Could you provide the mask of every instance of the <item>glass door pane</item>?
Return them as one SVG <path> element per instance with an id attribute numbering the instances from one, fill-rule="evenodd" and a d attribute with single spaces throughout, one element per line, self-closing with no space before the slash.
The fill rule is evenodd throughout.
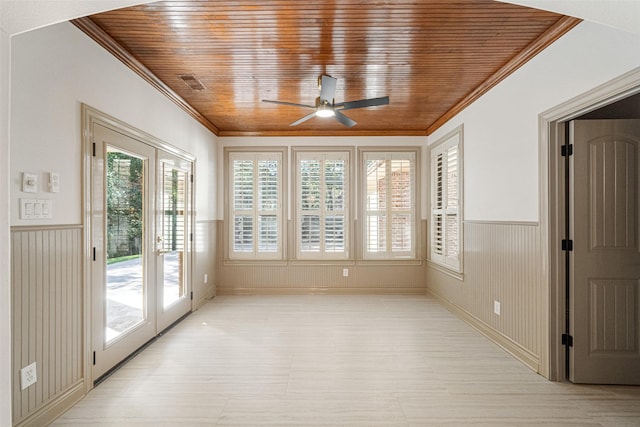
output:
<path id="1" fill-rule="evenodd" d="M 177 169 L 167 163 L 162 163 L 162 187 L 161 201 L 162 205 L 161 218 L 162 235 L 157 239 L 161 245 L 159 249 L 163 256 L 163 273 L 164 277 L 163 296 L 163 307 L 167 308 L 178 301 L 186 295 L 185 276 L 185 249 L 187 245 L 186 231 L 187 227 L 186 217 L 187 197 L 187 172 Z"/>
<path id="2" fill-rule="evenodd" d="M 106 307 L 105 340 L 107 344 L 138 325 L 145 320 L 144 249 L 143 224 L 144 226 L 145 163 L 144 159 L 122 151 L 114 147 L 108 146 L 106 164 L 106 256 L 107 260 L 106 273 Z"/>
<path id="3" fill-rule="evenodd" d="M 124 129 L 116 130 L 94 122 L 92 128 L 94 141 L 88 151 L 91 155 L 91 243 L 94 259 L 90 264 L 92 283 L 92 339 L 93 361 L 91 368 L 93 381 L 98 379 L 157 334 L 156 323 L 158 293 L 155 286 L 156 259 L 154 242 L 155 214 L 157 157 L 155 148 L 130 136 Z"/>
<path id="4" fill-rule="evenodd" d="M 192 161 L 162 150 L 158 150 L 158 174 L 156 236 L 157 269 L 156 273 L 158 298 L 157 303 L 157 325 L 159 332 L 165 329 L 191 310 L 191 287 L 190 283 L 191 253 L 191 217 L 192 213 L 191 182 L 190 177 L 193 167 Z"/>

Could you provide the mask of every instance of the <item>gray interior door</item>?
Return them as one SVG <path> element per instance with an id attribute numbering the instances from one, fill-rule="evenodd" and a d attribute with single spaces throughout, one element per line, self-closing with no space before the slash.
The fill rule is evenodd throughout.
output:
<path id="1" fill-rule="evenodd" d="M 571 123 L 571 136 L 574 152 L 572 159 L 571 223 L 570 234 L 575 246 L 571 256 L 570 286 L 572 346 L 570 350 L 570 381 L 581 383 L 622 384 L 640 384 L 640 285 L 638 166 L 640 139 L 640 120 L 578 120 Z"/>

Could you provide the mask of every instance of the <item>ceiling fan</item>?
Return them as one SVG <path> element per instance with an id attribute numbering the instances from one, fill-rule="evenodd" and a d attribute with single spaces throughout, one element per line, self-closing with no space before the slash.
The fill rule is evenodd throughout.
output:
<path id="1" fill-rule="evenodd" d="M 281 101 L 269 100 L 261 100 L 264 102 L 314 109 L 315 111 L 290 124 L 290 126 L 296 126 L 316 116 L 321 117 L 333 117 L 342 124 L 347 127 L 352 127 L 357 123 L 342 113 L 342 111 L 346 110 L 376 106 L 389 104 L 389 97 L 372 98 L 335 104 L 334 99 L 337 79 L 327 75 L 323 75 L 318 78 L 318 83 L 320 94 L 316 99 L 315 106 Z"/>

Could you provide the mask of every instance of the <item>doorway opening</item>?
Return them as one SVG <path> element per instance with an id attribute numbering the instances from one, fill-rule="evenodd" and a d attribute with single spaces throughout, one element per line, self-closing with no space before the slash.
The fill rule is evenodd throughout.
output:
<path id="1" fill-rule="evenodd" d="M 85 138 L 85 198 L 86 202 L 85 231 L 87 274 L 87 312 L 85 318 L 88 350 L 86 377 L 95 381 L 110 373 L 156 337 L 192 310 L 191 294 L 193 201 L 192 180 L 195 157 L 167 144 L 124 123 L 83 105 L 83 134 Z"/>
<path id="2" fill-rule="evenodd" d="M 567 363 L 572 351 L 574 303 L 571 298 L 577 296 L 571 288 L 572 272 L 580 266 L 572 265 L 574 254 L 571 250 L 573 226 L 576 214 L 585 216 L 585 212 L 576 213 L 571 210 L 574 200 L 573 183 L 566 184 L 565 178 L 571 179 L 573 159 L 570 159 L 571 150 L 568 146 L 573 135 L 573 127 L 577 119 L 589 120 L 602 119 L 611 120 L 616 118 L 625 119 L 640 118 L 640 67 L 610 82 L 592 90 L 540 115 L 540 175 L 541 241 L 544 252 L 546 286 L 542 287 L 542 298 L 548 316 L 543 317 L 543 329 L 546 333 L 542 337 L 541 373 L 551 380 L 564 381 L 570 378 L 571 371 Z M 640 340 L 638 333 L 639 324 L 634 335 Z M 577 294 L 584 296 L 583 291 Z"/>

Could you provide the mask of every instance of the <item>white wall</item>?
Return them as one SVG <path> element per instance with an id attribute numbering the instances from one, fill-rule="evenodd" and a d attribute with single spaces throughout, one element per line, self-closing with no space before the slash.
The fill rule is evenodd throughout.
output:
<path id="1" fill-rule="evenodd" d="M 81 103 L 87 104 L 160 139 L 193 154 L 198 158 L 196 176 L 196 212 L 198 220 L 215 218 L 215 152 L 216 137 L 209 131 L 71 24 L 62 23 L 12 37 L 11 164 L 10 187 L 11 225 L 78 224 L 82 222 L 82 190 Z M 18 218 L 20 197 L 35 197 L 53 200 L 53 220 L 22 220 Z M 37 173 L 40 180 L 38 193 L 22 193 L 21 188 L 22 171 Z M 49 171 L 60 173 L 60 193 L 47 193 L 46 178 Z"/>
<path id="2" fill-rule="evenodd" d="M 637 0 L 498 0 L 505 2 L 554 12 L 570 16 L 578 17 L 590 22 L 597 23 L 635 33 L 640 35 L 640 2 Z"/>
<path id="3" fill-rule="evenodd" d="M 640 36 L 584 21 L 454 118 L 428 138 L 430 145 L 460 124 L 464 123 L 464 219 L 498 221 L 539 221 L 538 160 L 538 117 L 540 113 L 612 79 L 640 65 Z"/>
<path id="4" fill-rule="evenodd" d="M 9 37 L 2 31 L 1 65 L 0 69 L 2 101 L 0 135 L 0 252 L 1 265 L 9 265 L 9 225 L 78 224 L 82 223 L 82 171 L 80 106 L 83 102 L 196 156 L 196 220 L 215 219 L 216 137 L 85 35 L 68 22 Z M 11 364 L 10 269 L 0 267 L 0 396 L 0 426 L 11 426 Z M 54 219 L 42 221 L 19 221 L 17 198 L 32 195 L 20 192 L 20 176 L 22 171 L 37 172 L 43 180 L 47 171 L 59 172 L 61 176 L 61 189 L 59 193 L 47 193 L 43 181 L 36 196 L 54 200 Z M 11 71 L 11 80 L 6 74 Z"/>
<path id="5" fill-rule="evenodd" d="M 10 269 L 5 267 L 10 265 L 9 236 L 9 188 L 8 184 L 9 178 L 9 105 L 10 95 L 9 91 L 10 83 L 10 37 L 0 26 L 0 266 L 6 266 L 0 269 L 0 396 L 0 426 L 11 426 L 11 294 L 9 282 L 10 278 Z"/>

